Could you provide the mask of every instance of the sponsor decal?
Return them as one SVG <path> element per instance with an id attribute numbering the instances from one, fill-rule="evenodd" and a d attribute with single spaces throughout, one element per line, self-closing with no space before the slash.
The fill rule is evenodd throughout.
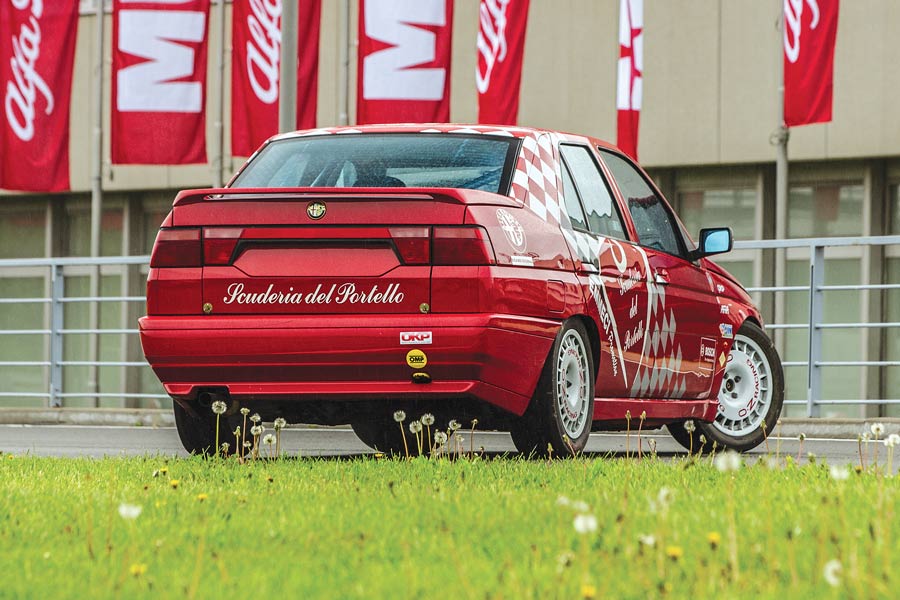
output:
<path id="1" fill-rule="evenodd" d="M 263 291 L 245 291 L 245 283 L 233 283 L 228 286 L 223 300 L 224 304 L 253 305 L 280 304 L 309 305 L 350 304 L 401 304 L 406 296 L 400 290 L 399 284 L 391 283 L 382 291 L 378 284 L 374 284 L 366 290 L 358 289 L 355 283 L 333 284 L 327 288 L 319 283 L 315 289 L 306 292 L 290 287 L 285 291 L 276 289 L 275 284 L 271 284 Z"/>
<path id="2" fill-rule="evenodd" d="M 723 294 L 725 291 L 725 286 L 721 284 L 716 284 L 716 290 L 717 294 Z"/>
<path id="3" fill-rule="evenodd" d="M 325 214 L 327 209 L 325 203 L 317 201 L 313 201 L 308 204 L 306 210 L 307 214 L 310 218 L 314 220 L 318 220 L 322 218 Z"/>
<path id="4" fill-rule="evenodd" d="M 701 371 L 710 371 L 715 363 L 717 340 L 713 338 L 702 337 L 700 341 L 700 360 L 699 367 Z"/>
<path id="5" fill-rule="evenodd" d="M 637 343 L 642 340 L 645 332 L 644 321 L 640 320 L 637 326 L 636 326 L 631 330 L 627 331 L 624 342 L 624 350 L 627 351 Z"/>
<path id="6" fill-rule="evenodd" d="M 733 326 L 730 324 L 723 323 L 719 325 L 720 334 L 722 338 L 731 339 L 733 338 Z"/>
<path id="7" fill-rule="evenodd" d="M 524 255 L 511 255 L 511 264 L 515 266 L 525 266 L 534 267 L 534 261 L 533 257 Z"/>
<path id="8" fill-rule="evenodd" d="M 432 345 L 432 331 L 420 331 L 418 332 L 400 332 L 400 345 Z"/>
<path id="9" fill-rule="evenodd" d="M 406 362 L 411 368 L 420 369 L 426 366 L 427 362 L 427 357 L 425 353 L 418 349 L 411 349 L 406 356 Z"/>
<path id="10" fill-rule="evenodd" d="M 728 305 L 721 305 L 720 308 L 720 314 L 725 315 L 729 315 L 730 313 L 730 306 Z"/>
<path id="11" fill-rule="evenodd" d="M 726 362 L 726 356 L 723 351 L 723 353 L 721 353 L 719 357 L 719 361 L 720 367 L 724 366 Z"/>
<path id="12" fill-rule="evenodd" d="M 523 227 L 510 212 L 504 209 L 498 209 L 496 215 L 501 228 L 509 242 L 517 252 L 524 252 L 526 248 L 526 235 Z"/>

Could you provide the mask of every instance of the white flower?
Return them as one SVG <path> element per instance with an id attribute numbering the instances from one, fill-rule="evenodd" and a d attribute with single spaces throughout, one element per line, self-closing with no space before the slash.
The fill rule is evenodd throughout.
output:
<path id="1" fill-rule="evenodd" d="M 246 417 L 250 412 L 249 408 L 244 407 L 240 409 L 241 416 L 242 415 Z"/>
<path id="2" fill-rule="evenodd" d="M 121 503 L 118 508 L 118 512 L 123 519 L 130 520 L 134 520 L 140 515 L 142 511 L 142 507 L 139 505 L 134 505 L 125 503 Z"/>
<path id="3" fill-rule="evenodd" d="M 640 544 L 650 547 L 655 546 L 656 541 L 655 536 L 651 534 L 647 535 L 640 534 L 638 537 Z"/>
<path id="4" fill-rule="evenodd" d="M 885 433 L 885 427 L 883 423 L 873 423 L 870 428 L 871 432 L 875 437 L 877 439 Z"/>
<path id="5" fill-rule="evenodd" d="M 254 423 L 258 423 L 262 420 L 259 414 L 258 413 L 254 413 L 254 414 L 250 416 L 250 420 Z"/>
<path id="6" fill-rule="evenodd" d="M 263 427 L 259 425 L 254 425 L 250 430 L 251 435 L 256 436 L 257 436 L 261 435 L 263 431 Z"/>
<path id="7" fill-rule="evenodd" d="M 840 585 L 842 572 L 842 563 L 837 559 L 832 559 L 826 563 L 823 569 L 823 576 L 827 583 L 833 587 Z"/>
<path id="8" fill-rule="evenodd" d="M 688 420 L 684 422 L 684 427 L 685 431 L 689 433 L 693 433 L 696 429 L 696 426 L 693 420 Z"/>
<path id="9" fill-rule="evenodd" d="M 571 506 L 576 512 L 583 513 L 589 513 L 590 509 L 589 505 L 583 501 L 572 501 Z"/>
<path id="10" fill-rule="evenodd" d="M 673 494 L 671 490 L 667 487 L 663 487 L 659 490 L 658 497 L 658 501 L 660 505 L 663 509 L 667 508 L 671 503 L 673 499 Z"/>
<path id="11" fill-rule="evenodd" d="M 253 444 L 249 441 L 246 441 L 242 444 L 244 448 L 250 448 L 252 445 Z"/>
<path id="12" fill-rule="evenodd" d="M 406 418 L 406 413 L 402 410 L 398 410 L 393 413 L 393 418 L 397 423 L 403 422 Z"/>
<path id="13" fill-rule="evenodd" d="M 885 446 L 890 448 L 894 448 L 895 446 L 900 445 L 900 435 L 894 433 L 886 437 L 884 441 Z"/>
<path id="14" fill-rule="evenodd" d="M 447 434 L 442 431 L 437 431 L 434 436 L 434 441 L 437 446 L 442 446 L 446 443 L 448 438 Z"/>
<path id="15" fill-rule="evenodd" d="M 849 478 L 850 472 L 846 466 L 841 466 L 834 465 L 830 466 L 830 475 L 834 480 L 841 481 L 847 480 Z"/>
<path id="16" fill-rule="evenodd" d="M 268 445 L 272 445 L 275 444 L 276 440 L 274 435 L 272 434 L 266 434 L 263 438 L 263 443 Z"/>
<path id="17" fill-rule="evenodd" d="M 422 424 L 429 427 L 433 425 L 435 421 L 434 415 L 430 413 L 426 413 L 422 415 L 421 420 Z"/>
<path id="18" fill-rule="evenodd" d="M 591 514 L 579 514 L 574 518 L 573 525 L 577 533 L 582 534 L 592 533 L 596 531 L 598 525 L 596 517 Z"/>
<path id="19" fill-rule="evenodd" d="M 276 431 L 279 431 L 285 428 L 287 424 L 285 419 L 280 417 L 275 419 L 273 424 Z"/>
<path id="20" fill-rule="evenodd" d="M 418 420 L 414 420 L 409 423 L 409 430 L 414 434 L 419 434 L 422 430 L 422 423 Z"/>
<path id="21" fill-rule="evenodd" d="M 716 456 L 715 461 L 715 467 L 721 472 L 737 471 L 741 466 L 742 460 L 739 454 L 733 451 L 726 451 Z"/>
<path id="22" fill-rule="evenodd" d="M 461 424 L 456 420 L 454 419 L 449 422 L 448 426 L 450 430 L 455 432 L 461 428 Z"/>
<path id="23" fill-rule="evenodd" d="M 225 402 L 218 400 L 220 401 L 214 401 L 211 406 L 212 412 L 217 415 L 220 415 L 225 413 L 227 409 L 227 406 Z"/>

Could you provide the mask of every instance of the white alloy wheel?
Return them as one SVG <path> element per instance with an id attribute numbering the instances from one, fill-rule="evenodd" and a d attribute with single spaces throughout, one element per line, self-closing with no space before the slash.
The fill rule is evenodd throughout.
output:
<path id="1" fill-rule="evenodd" d="M 582 338 L 575 329 L 571 329 L 566 331 L 560 343 L 556 359 L 556 388 L 555 393 L 557 410 L 561 425 L 566 435 L 573 440 L 581 437 L 587 424 L 590 406 L 593 401 L 590 390 L 590 361 Z"/>
<path id="2" fill-rule="evenodd" d="M 741 437 L 756 432 L 766 418 L 772 404 L 772 369 L 766 354 L 757 342 L 746 336 L 739 333 L 734 340 L 725 370 L 719 395 L 719 408 L 713 426 L 722 432 L 733 437 Z"/>

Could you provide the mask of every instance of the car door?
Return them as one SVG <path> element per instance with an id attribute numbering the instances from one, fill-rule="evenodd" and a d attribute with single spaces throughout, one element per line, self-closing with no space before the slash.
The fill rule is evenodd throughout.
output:
<path id="1" fill-rule="evenodd" d="M 721 307 L 715 295 L 712 280 L 705 270 L 687 259 L 688 247 L 680 225 L 671 209 L 642 172 L 627 157 L 599 147 L 600 156 L 610 172 L 631 217 L 639 243 L 647 257 L 646 282 L 649 304 L 641 365 L 632 384 L 631 395 L 637 397 L 705 399 L 709 397 L 716 360 L 723 346 L 719 329 Z"/>
<path id="2" fill-rule="evenodd" d="M 645 329 L 644 316 L 647 311 L 646 261 L 642 249 L 629 240 L 619 206 L 591 148 L 575 144 L 560 144 L 564 204 L 572 228 L 562 228 L 576 256 L 578 275 L 597 324 L 601 347 L 601 353 L 595 389 L 598 397 L 613 398 L 630 396 L 634 375 L 640 366 L 642 343 Z"/>

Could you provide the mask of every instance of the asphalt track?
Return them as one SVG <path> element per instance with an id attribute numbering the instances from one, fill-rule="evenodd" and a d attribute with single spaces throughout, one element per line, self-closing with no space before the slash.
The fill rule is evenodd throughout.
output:
<path id="1" fill-rule="evenodd" d="M 102 426 L 30 425 L 0 425 L 0 452 L 61 457 L 105 457 L 155 455 L 186 456 L 174 428 Z M 346 428 L 290 428 L 283 431 L 282 446 L 291 456 L 310 457 L 352 457 L 373 453 L 371 449 L 358 440 L 354 433 Z M 769 453 L 799 457 L 805 463 L 809 452 L 831 464 L 856 464 L 858 460 L 857 440 L 808 438 L 802 443 L 796 438 L 771 437 L 769 441 Z M 637 435 L 592 434 L 586 450 L 587 456 L 620 458 L 626 456 L 627 444 L 633 454 L 637 448 Z M 465 448 L 481 449 L 489 456 L 518 455 L 508 434 L 497 432 L 463 432 Z M 686 452 L 662 430 L 642 435 L 642 447 L 645 452 L 649 451 L 650 439 L 655 440 L 657 452 L 663 457 L 683 456 Z M 749 461 L 766 455 L 766 446 L 762 445 L 748 455 Z"/>

